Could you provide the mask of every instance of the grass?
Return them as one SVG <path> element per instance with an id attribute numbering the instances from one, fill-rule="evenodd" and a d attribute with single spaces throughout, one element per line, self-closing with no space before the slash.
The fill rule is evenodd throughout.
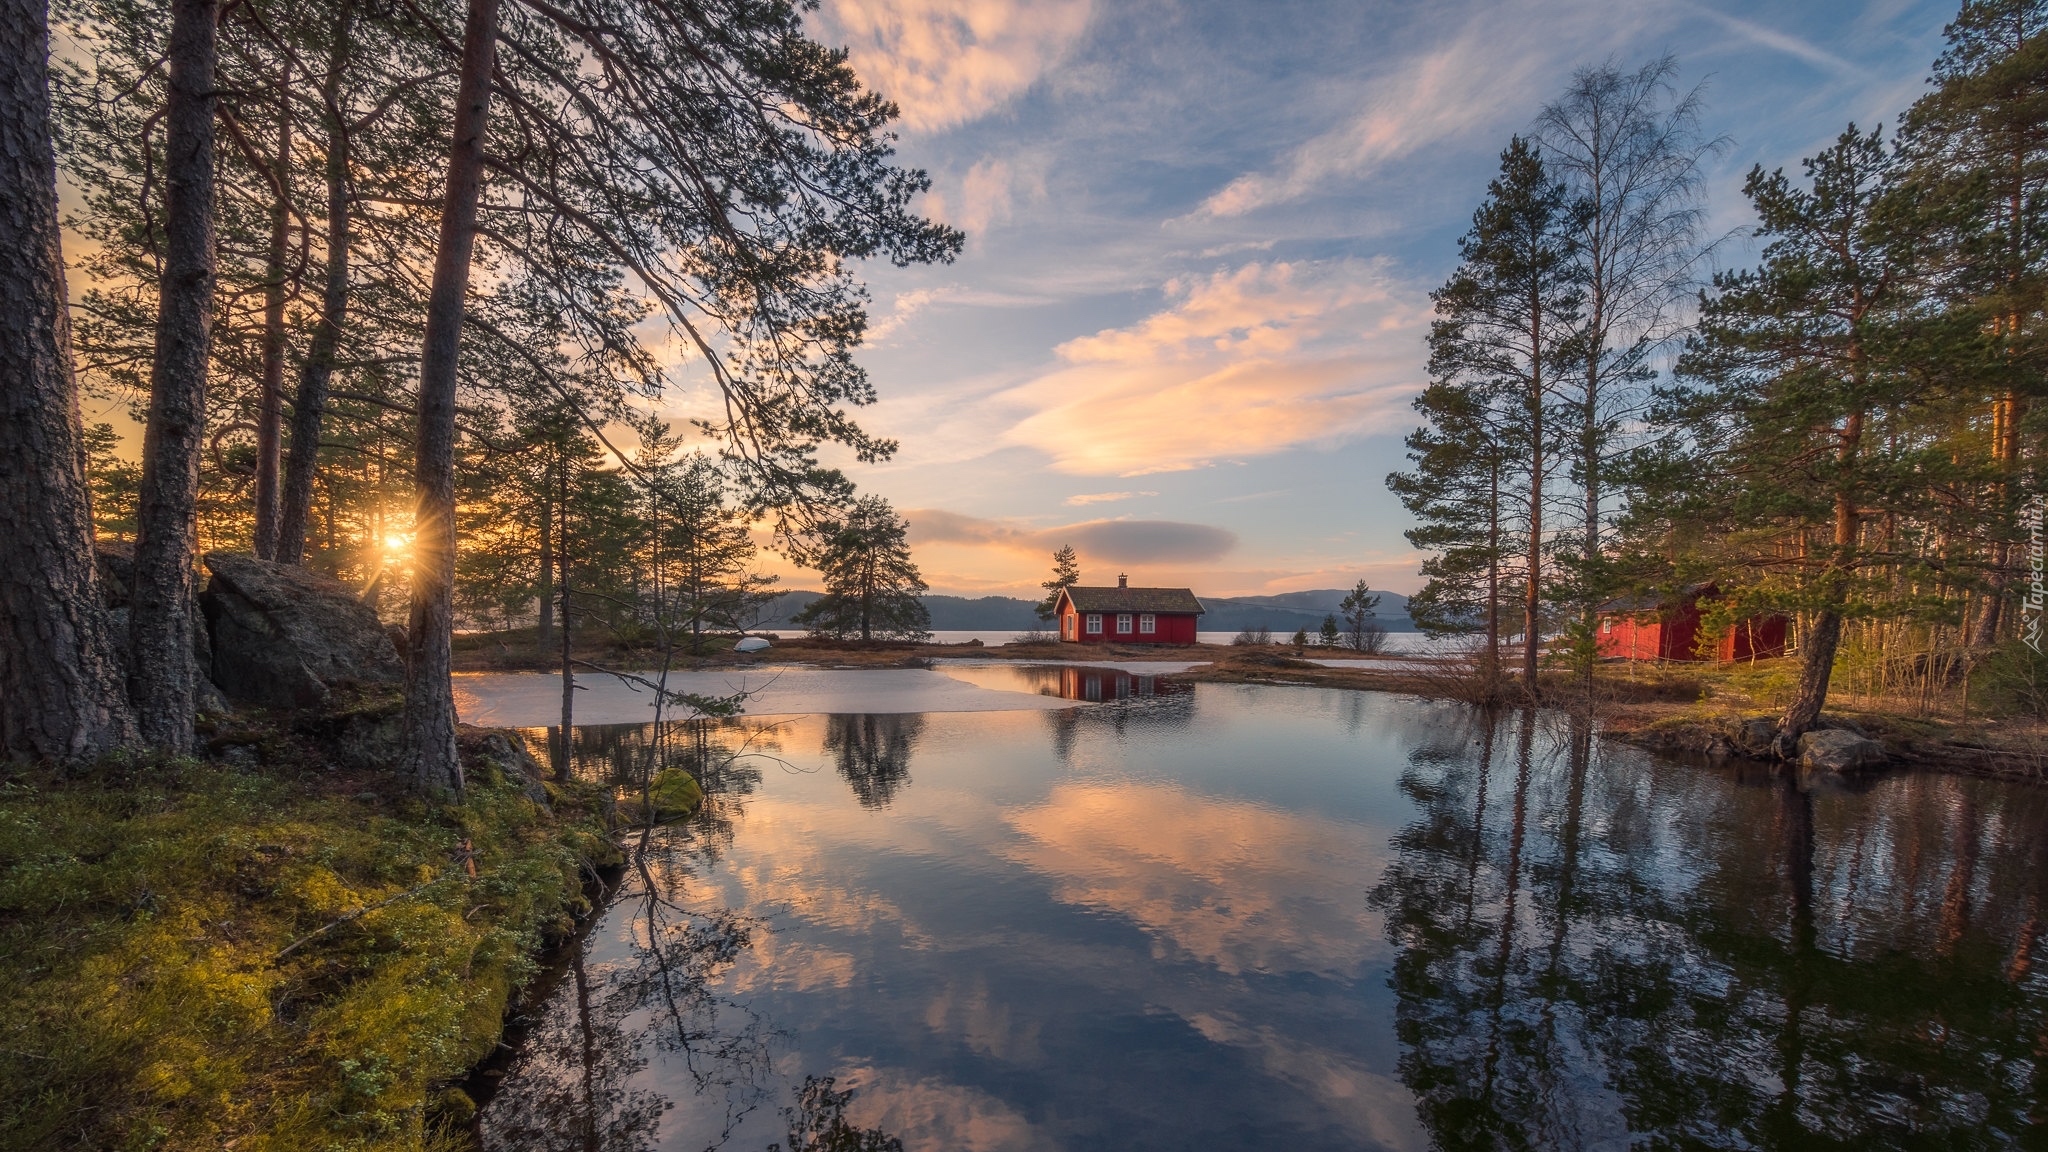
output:
<path id="1" fill-rule="evenodd" d="M 224 759 L 110 759 L 83 771 L 34 770 L 0 781 L 0 1121 L 0 1146 L 12 1149 L 430 1149 L 466 1147 L 469 1104 L 455 1085 L 497 1043 L 505 1013 L 545 943 L 583 911 L 582 872 L 613 851 L 590 797 L 555 793 L 551 811 L 526 796 L 519 780 L 468 742 L 469 793 L 458 806 L 411 799 L 388 775 L 345 772 L 322 764 L 318 750 L 274 729 L 245 733 Z"/>

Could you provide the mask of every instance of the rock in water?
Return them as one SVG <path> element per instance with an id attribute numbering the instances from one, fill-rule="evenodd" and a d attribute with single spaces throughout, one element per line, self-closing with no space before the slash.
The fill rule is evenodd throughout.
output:
<path id="1" fill-rule="evenodd" d="M 1804 733 L 1798 741 L 1798 761 L 1801 767 L 1842 773 L 1883 764 L 1887 757 L 1880 742 L 1845 729 L 1831 729 Z"/>
<path id="2" fill-rule="evenodd" d="M 294 566 L 260 560 L 245 554 L 214 552 L 203 557 L 212 576 L 201 599 L 211 641 L 211 678 L 229 698 L 269 705 L 305 708 L 325 706 L 333 689 L 342 685 L 402 684 L 405 667 L 376 613 L 357 599 L 346 586 Z"/>

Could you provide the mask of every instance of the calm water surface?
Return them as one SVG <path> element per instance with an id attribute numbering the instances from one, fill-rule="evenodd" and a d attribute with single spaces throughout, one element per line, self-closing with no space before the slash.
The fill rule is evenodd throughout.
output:
<path id="1" fill-rule="evenodd" d="M 711 800 L 691 824 L 656 830 L 605 912 L 553 984 L 480 1120 L 487 1149 L 887 1149 L 1131 1149 L 2041 1147 L 2048 1117 L 2048 979 L 2038 958 L 2048 871 L 2048 790 L 1944 776 L 1893 774 L 1861 786 L 1675 763 L 1604 743 L 1561 717 L 1508 713 L 1488 721 L 1456 707 L 1379 694 L 1214 685 L 1179 687 L 1109 672 L 988 667 L 955 674 L 1103 703 L 1054 712 L 812 717 L 674 729 L 660 755 L 700 772 Z M 645 769 L 654 732 L 619 726 L 576 733 L 574 771 L 626 780 Z"/>

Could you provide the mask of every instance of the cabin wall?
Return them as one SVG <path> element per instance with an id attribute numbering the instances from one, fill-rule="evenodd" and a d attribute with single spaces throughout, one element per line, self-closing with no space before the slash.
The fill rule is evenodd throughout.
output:
<path id="1" fill-rule="evenodd" d="M 1761 617 L 1739 624 L 1720 637 L 1710 658 L 1695 649 L 1700 634 L 1701 616 L 1696 605 L 1688 605 L 1664 619 L 1654 615 L 1632 616 L 1620 613 L 1602 614 L 1596 632 L 1596 651 L 1605 659 L 1660 660 L 1694 663 L 1712 658 L 1724 663 L 1782 656 L 1787 651 L 1788 621 L 1784 616 Z"/>
<path id="2" fill-rule="evenodd" d="M 1602 658 L 1645 660 L 1659 658 L 1663 643 L 1663 624 L 1654 617 L 1638 617 L 1616 613 L 1602 616 L 1596 634 L 1596 650 Z"/>
<path id="3" fill-rule="evenodd" d="M 1103 613 L 1103 633 L 1091 635 L 1085 629 L 1085 613 L 1067 611 L 1060 616 L 1060 638 L 1065 641 L 1086 644 L 1114 644 L 1189 645 L 1197 642 L 1198 617 L 1188 614 L 1157 614 L 1157 630 L 1149 636 L 1136 631 L 1137 622 L 1133 613 L 1133 632 L 1124 636 L 1114 632 L 1116 613 Z"/>

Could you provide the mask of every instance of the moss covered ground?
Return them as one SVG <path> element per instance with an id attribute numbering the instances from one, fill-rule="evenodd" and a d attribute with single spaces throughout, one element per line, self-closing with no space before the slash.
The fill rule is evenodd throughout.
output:
<path id="1" fill-rule="evenodd" d="M 546 944 L 585 909 L 583 876 L 612 853 L 596 797 L 548 785 L 551 804 L 536 803 L 513 767 L 487 758 L 487 743 L 466 742 L 470 787 L 461 803 L 437 804 L 409 796 L 396 778 L 327 765 L 318 748 L 281 730 L 250 731 L 205 759 L 113 758 L 84 769 L 15 771 L 0 782 L 0 1143 L 17 1152 L 61 1148 L 261 1150 L 462 1148 L 469 1143 L 462 1076 L 497 1045 L 506 1011 Z"/>

